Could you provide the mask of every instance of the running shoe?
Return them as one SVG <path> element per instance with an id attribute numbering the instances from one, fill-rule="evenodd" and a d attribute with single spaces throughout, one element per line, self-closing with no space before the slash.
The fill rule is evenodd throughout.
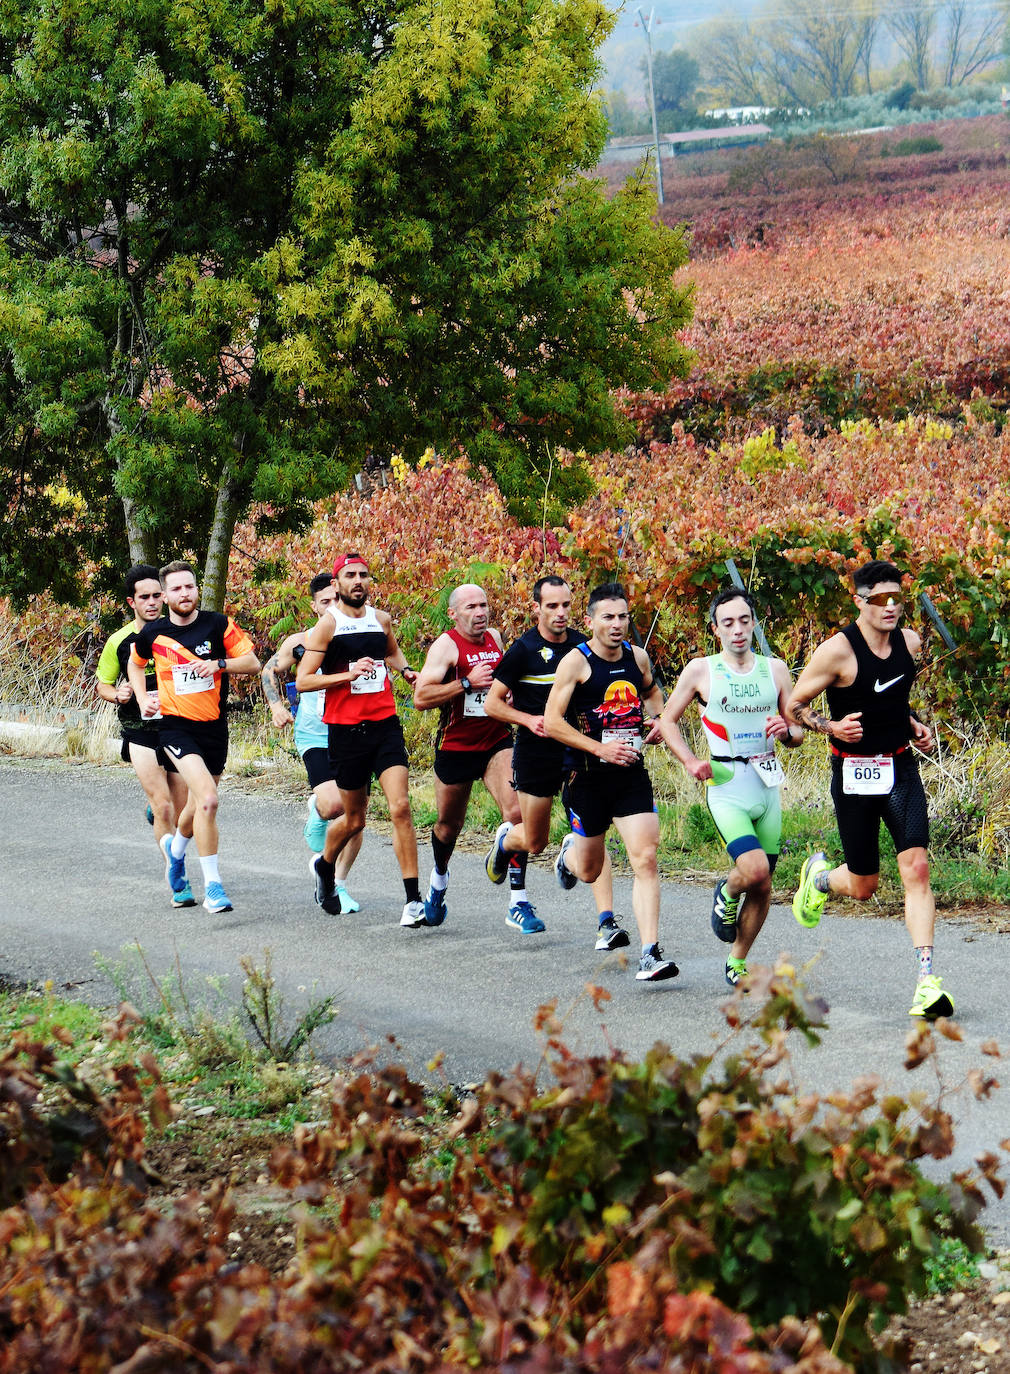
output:
<path id="1" fill-rule="evenodd" d="M 576 836 L 570 831 L 563 839 L 558 855 L 554 863 L 554 871 L 557 882 L 562 889 L 568 891 L 573 889 L 578 881 L 575 875 L 570 872 L 565 863 L 565 855 L 574 843 Z"/>
<path id="2" fill-rule="evenodd" d="M 737 917 L 740 897 L 730 897 L 726 892 L 727 879 L 721 879 L 715 884 L 711 916 L 712 930 L 721 942 L 733 944 L 737 936 Z"/>
<path id="3" fill-rule="evenodd" d="M 324 847 L 327 830 L 329 822 L 320 816 L 315 805 L 315 797 L 310 797 L 308 804 L 308 817 L 303 829 L 303 836 L 309 848 L 316 854 L 320 853 Z"/>
<path id="4" fill-rule="evenodd" d="M 909 1015 L 929 1020 L 934 1020 L 940 1017 L 951 1017 L 954 1013 L 954 1005 L 952 997 L 942 989 L 940 977 L 930 975 L 918 981 L 912 1006 L 909 1011 Z"/>
<path id="5" fill-rule="evenodd" d="M 595 946 L 596 951 L 611 951 L 630 945 L 630 939 L 626 930 L 620 926 L 612 915 L 598 926 L 598 935 Z"/>
<path id="6" fill-rule="evenodd" d="M 736 987 L 747 977 L 748 971 L 745 959 L 738 959 L 731 956 L 726 960 L 725 969 L 725 979 L 727 984 L 732 987 Z"/>
<path id="7" fill-rule="evenodd" d="M 153 810 L 150 804 L 147 804 L 145 812 L 145 817 L 149 825 L 154 826 L 154 815 Z"/>
<path id="8" fill-rule="evenodd" d="M 506 924 L 511 928 L 525 934 L 540 933 L 546 930 L 545 924 L 536 914 L 534 907 L 527 901 L 521 901 L 510 908 L 506 917 Z"/>
<path id="9" fill-rule="evenodd" d="M 654 944 L 642 954 L 636 975 L 636 979 L 642 981 L 658 981 L 672 978 L 678 975 L 679 969 L 674 962 L 663 958 L 661 949 L 658 944 Z"/>
<path id="10" fill-rule="evenodd" d="M 361 908 L 359 903 L 350 895 L 343 883 L 337 880 L 335 884 L 335 895 L 339 897 L 340 903 L 341 914 L 353 914 L 359 912 Z"/>
<path id="11" fill-rule="evenodd" d="M 233 910 L 232 905 L 221 883 L 212 881 L 207 884 L 203 905 L 206 910 L 212 913 L 217 914 Z"/>
<path id="12" fill-rule="evenodd" d="M 184 887 L 188 887 L 188 881 L 185 870 L 185 856 L 180 859 L 174 858 L 171 853 L 172 836 L 165 834 L 159 843 L 166 860 L 165 873 L 166 881 L 173 895 L 181 893 Z"/>
<path id="13" fill-rule="evenodd" d="M 172 898 L 172 906 L 177 909 L 195 907 L 197 904 L 188 879 L 184 879 L 183 887 L 177 891 L 173 891 Z"/>
<path id="14" fill-rule="evenodd" d="M 818 876 L 831 870 L 824 851 L 818 851 L 807 858 L 802 865 L 798 889 L 793 899 L 792 908 L 794 916 L 798 923 L 807 928 L 813 928 L 818 925 L 827 899 L 827 893 L 819 890 L 815 884 Z"/>
<path id="15" fill-rule="evenodd" d="M 490 881 L 499 886 L 505 879 L 508 869 L 508 860 L 501 848 L 501 842 L 513 827 L 511 822 L 503 821 L 496 831 L 494 841 L 485 858 L 485 870 Z"/>
<path id="16" fill-rule="evenodd" d="M 342 913 L 342 903 L 331 868 L 328 874 L 321 869 L 322 855 L 310 859 L 310 872 L 313 876 L 315 885 L 314 892 L 315 901 L 327 914 L 338 915 Z"/>
<path id="17" fill-rule="evenodd" d="M 432 927 L 440 925 L 445 921 L 447 914 L 446 895 L 447 887 L 440 890 L 434 887 L 433 881 L 437 871 L 433 868 L 430 876 L 428 889 L 424 901 L 425 922 Z"/>
<path id="18" fill-rule="evenodd" d="M 408 902 L 404 905 L 400 921 L 400 927 L 417 929 L 426 925 L 425 907 L 421 900 Z"/>

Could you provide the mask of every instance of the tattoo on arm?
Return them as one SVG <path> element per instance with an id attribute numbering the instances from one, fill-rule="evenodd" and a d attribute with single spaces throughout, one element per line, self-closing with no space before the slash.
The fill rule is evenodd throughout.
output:
<path id="1" fill-rule="evenodd" d="M 806 704 L 795 708 L 792 714 L 797 719 L 806 727 L 818 733 L 830 735 L 831 719 L 815 711 L 811 705 Z"/>
<path id="2" fill-rule="evenodd" d="M 265 697 L 271 705 L 281 703 L 281 694 L 277 674 L 277 655 L 275 654 L 268 661 L 262 671 L 261 676 Z"/>

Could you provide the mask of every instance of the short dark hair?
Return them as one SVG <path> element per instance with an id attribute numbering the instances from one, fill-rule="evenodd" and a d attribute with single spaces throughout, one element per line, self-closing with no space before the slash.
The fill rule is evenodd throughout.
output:
<path id="1" fill-rule="evenodd" d="M 535 582 L 532 593 L 532 598 L 535 603 L 540 604 L 542 600 L 542 591 L 545 586 L 554 586 L 558 587 L 570 585 L 566 579 L 558 575 L 552 574 L 540 578 Z"/>
<path id="2" fill-rule="evenodd" d="M 167 576 L 172 573 L 181 573 L 185 572 L 196 578 L 196 574 L 194 569 L 189 562 L 181 560 L 175 560 L 163 566 L 160 570 L 160 580 L 164 583 Z"/>
<path id="3" fill-rule="evenodd" d="M 334 578 L 332 573 L 328 572 L 322 572 L 315 575 L 311 580 L 309 585 L 310 596 L 314 597 L 321 591 L 333 585 Z"/>
<path id="4" fill-rule="evenodd" d="M 611 599 L 620 599 L 628 602 L 627 593 L 622 584 L 615 582 L 610 582 L 599 585 L 590 592 L 587 607 L 587 613 L 591 615 L 596 604 L 601 601 Z"/>
<path id="5" fill-rule="evenodd" d="M 900 585 L 904 576 L 899 568 L 892 563 L 881 560 L 873 560 L 856 571 L 853 579 L 856 593 L 861 594 L 871 590 L 874 586 L 884 582 L 895 582 Z"/>
<path id="6" fill-rule="evenodd" d="M 124 580 L 125 594 L 128 599 L 133 596 L 138 582 L 145 580 L 161 581 L 159 569 L 151 565 L 143 564 L 138 564 L 133 566 L 126 572 Z"/>
<path id="7" fill-rule="evenodd" d="M 756 605 L 750 593 L 745 590 L 733 586 L 723 589 L 712 599 L 709 609 L 709 622 L 714 623 L 718 609 L 723 605 L 735 599 L 743 599 L 750 610 L 753 617 L 757 621 L 757 610 Z"/>

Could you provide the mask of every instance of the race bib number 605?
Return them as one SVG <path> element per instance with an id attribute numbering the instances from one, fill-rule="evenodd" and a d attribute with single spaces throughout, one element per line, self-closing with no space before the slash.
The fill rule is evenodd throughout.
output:
<path id="1" fill-rule="evenodd" d="M 893 756 L 884 756 L 844 756 L 842 764 L 843 778 L 843 793 L 849 795 L 889 795 L 894 785 L 894 763 Z"/>

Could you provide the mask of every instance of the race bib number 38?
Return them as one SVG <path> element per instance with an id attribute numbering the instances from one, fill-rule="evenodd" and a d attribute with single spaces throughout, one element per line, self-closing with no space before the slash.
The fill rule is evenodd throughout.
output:
<path id="1" fill-rule="evenodd" d="M 894 783 L 894 761 L 891 755 L 874 757 L 844 756 L 842 761 L 843 781 L 843 793 L 849 795 L 887 795 L 892 791 Z"/>
<path id="2" fill-rule="evenodd" d="M 380 663 L 367 670 L 351 681 L 350 688 L 352 694 L 367 694 L 380 692 L 383 688 L 386 678 L 387 669 L 385 663 Z"/>
<path id="3" fill-rule="evenodd" d="M 211 691 L 215 686 L 215 676 L 202 676 L 196 671 L 199 664 L 175 664 L 172 668 L 174 690 L 178 696 Z"/>

